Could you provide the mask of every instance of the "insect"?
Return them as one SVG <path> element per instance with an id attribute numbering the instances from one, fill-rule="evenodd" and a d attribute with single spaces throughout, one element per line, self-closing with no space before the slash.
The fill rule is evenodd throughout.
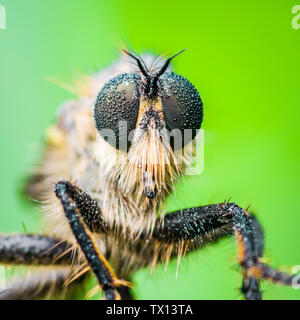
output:
<path id="1" fill-rule="evenodd" d="M 42 161 L 27 186 L 29 196 L 41 202 L 46 216 L 47 234 L 0 235 L 0 264 L 45 266 L 54 269 L 54 276 L 46 271 L 42 275 L 36 272 L 25 281 L 15 281 L 0 295 L 2 299 L 34 298 L 47 292 L 51 295 L 60 290 L 63 284 L 80 285 L 88 274 L 93 274 L 98 282 L 96 290 L 102 290 L 105 300 L 132 299 L 131 280 L 134 272 L 143 267 L 156 265 L 176 257 L 180 258 L 194 250 L 229 235 L 234 235 L 238 249 L 238 259 L 243 275 L 241 291 L 246 299 L 261 299 L 260 281 L 265 280 L 290 286 L 297 280 L 296 275 L 289 275 L 274 269 L 263 262 L 263 231 L 256 218 L 232 201 L 190 208 L 165 214 L 163 205 L 166 197 L 174 188 L 174 184 L 192 163 L 196 138 L 203 119 L 203 103 L 197 90 L 186 78 L 169 71 L 171 60 L 183 52 L 183 50 L 161 63 L 157 60 L 149 67 L 150 56 L 139 57 L 125 50 L 126 57 L 104 70 L 84 79 L 76 88 L 79 98 L 75 101 L 69 101 L 60 108 L 57 121 L 47 132 L 47 142 Z"/>

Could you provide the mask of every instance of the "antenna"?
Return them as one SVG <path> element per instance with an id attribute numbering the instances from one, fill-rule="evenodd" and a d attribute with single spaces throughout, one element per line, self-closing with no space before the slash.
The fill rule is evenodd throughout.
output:
<path id="1" fill-rule="evenodd" d="M 139 68 L 142 73 L 145 77 L 149 77 L 149 71 L 146 66 L 144 67 L 142 64 L 141 60 L 136 57 L 135 56 L 124 49 L 121 50 L 124 52 L 135 60 L 136 60 Z M 144 68 L 146 67 L 146 69 Z"/>
<path id="2" fill-rule="evenodd" d="M 161 76 L 166 70 L 169 65 L 171 60 L 186 50 L 187 49 L 184 49 L 182 50 L 171 57 L 167 59 L 167 60 L 160 70 L 155 76 L 155 78 L 157 78 Z"/>

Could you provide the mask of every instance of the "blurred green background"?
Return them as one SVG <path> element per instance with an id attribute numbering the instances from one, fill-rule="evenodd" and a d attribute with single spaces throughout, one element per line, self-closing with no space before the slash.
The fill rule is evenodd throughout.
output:
<path id="1" fill-rule="evenodd" d="M 266 257 L 277 267 L 290 267 L 300 264 L 300 242 L 298 236 L 300 224 L 299 192 L 300 178 L 300 152 L 299 148 L 300 94 L 299 85 L 300 63 L 300 31 L 292 28 L 292 8 L 298 2 L 282 0 L 255 1 L 251 0 L 141 1 L 53 0 L 49 1 L 29 0 L 0 0 L 0 4 L 6 8 L 7 28 L 0 31 L 0 89 L 1 193 L 0 232 L 23 232 L 23 223 L 30 232 L 42 231 L 38 209 L 18 196 L 22 181 L 39 156 L 45 129 L 54 121 L 58 105 L 74 96 L 46 80 L 48 75 L 64 79 L 72 78 L 75 71 L 88 72 L 100 69 L 117 59 L 121 48 L 127 45 L 138 53 L 147 52 L 170 55 L 186 47 L 186 52 L 175 59 L 173 64 L 176 72 L 186 77 L 197 87 L 204 102 L 205 119 L 203 125 L 205 132 L 205 168 L 202 175 L 185 177 L 178 185 L 175 194 L 168 199 L 168 211 L 191 206 L 220 202 L 230 197 L 241 206 L 251 206 L 264 227 L 266 238 Z M 149 270 L 142 270 L 135 275 L 135 295 L 140 299 L 240 299 L 241 277 L 235 260 L 236 254 L 235 240 L 231 238 L 192 254 L 183 260 L 176 279 L 176 260 L 171 263 L 165 273 L 164 267 L 158 267 L 151 276 Z M 300 290 L 263 283 L 264 299 L 300 299 Z"/>

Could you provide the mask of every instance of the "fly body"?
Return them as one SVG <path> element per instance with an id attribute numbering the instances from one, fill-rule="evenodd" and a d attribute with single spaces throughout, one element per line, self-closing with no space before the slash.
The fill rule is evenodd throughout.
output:
<path id="1" fill-rule="evenodd" d="M 164 207 L 165 198 L 173 189 L 176 182 L 192 164 L 195 154 L 195 143 L 203 118 L 203 105 L 198 90 L 183 76 L 173 73 L 170 69 L 170 61 L 184 51 L 183 50 L 160 64 L 152 55 L 145 55 L 141 58 L 124 50 L 125 55 L 116 63 L 98 73 L 83 77 L 72 89 L 79 97 L 62 105 L 59 110 L 56 123 L 47 130 L 46 145 L 41 163 L 35 171 L 27 186 L 28 195 L 41 203 L 45 218 L 46 234 L 35 235 L 31 234 L 0 236 L 0 263 L 56 267 L 54 280 L 47 275 L 41 283 L 41 274 L 33 274 L 25 286 L 20 287 L 20 282 L 12 282 L 11 289 L 0 296 L 4 299 L 34 298 L 48 292 L 59 291 L 65 284 L 81 285 L 87 274 L 93 274 L 97 281 L 96 290 L 102 290 L 106 299 L 132 299 L 131 280 L 135 271 L 146 266 L 154 267 L 158 263 L 167 263 L 176 256 L 179 262 L 184 255 L 205 245 L 229 235 L 235 235 L 238 251 L 238 261 L 243 271 L 242 293 L 246 299 L 261 299 L 260 283 L 262 279 L 291 286 L 299 278 L 276 270 L 263 261 L 263 232 L 256 218 L 235 203 L 225 202 L 180 210 L 166 214 Z"/>

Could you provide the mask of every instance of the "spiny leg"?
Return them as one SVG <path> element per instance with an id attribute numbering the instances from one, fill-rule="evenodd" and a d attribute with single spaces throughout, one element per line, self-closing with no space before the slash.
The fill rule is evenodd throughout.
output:
<path id="1" fill-rule="evenodd" d="M 233 217 L 234 229 L 238 247 L 238 260 L 244 271 L 244 277 L 242 291 L 245 297 L 250 300 L 254 300 L 261 299 L 261 294 L 259 290 L 259 280 L 263 279 L 284 285 L 291 286 L 295 280 L 297 281 L 299 275 L 289 275 L 283 272 L 278 271 L 266 264 L 262 262 L 263 246 L 263 235 L 261 227 L 256 219 L 246 211 L 237 206 L 236 205 L 235 213 Z"/>
<path id="2" fill-rule="evenodd" d="M 217 240 L 226 235 L 235 233 L 238 249 L 238 260 L 244 271 L 243 285 L 241 290 L 246 299 L 261 299 L 261 293 L 259 287 L 259 279 L 265 279 L 277 283 L 291 286 L 294 280 L 299 278 L 297 275 L 291 276 L 278 271 L 263 263 L 261 259 L 263 252 L 263 235 L 262 230 L 256 219 L 247 212 L 234 203 L 222 203 L 220 204 L 191 208 L 167 214 L 162 221 L 158 219 L 152 234 L 152 238 L 161 245 L 161 252 L 165 243 L 173 247 L 173 254 L 184 246 L 191 249 L 195 249 L 200 245 Z M 147 239 L 147 232 L 141 234 L 142 239 Z"/>
<path id="3" fill-rule="evenodd" d="M 0 235 L 0 264 L 25 265 L 45 266 L 60 265 L 70 266 L 75 257 L 72 252 L 72 245 L 64 241 L 57 240 L 47 236 L 24 234 L 22 235 Z M 108 226 L 103 220 L 100 207 L 97 201 L 91 198 L 88 194 L 81 190 L 76 186 L 66 181 L 63 182 L 68 194 L 79 210 L 85 225 L 93 232 L 108 232 Z M 16 290 L 23 281 L 18 281 L 12 284 L 12 291 L 6 291 L 5 295 L 1 295 L 0 299 L 6 298 L 19 299 L 25 296 L 30 297 L 29 293 L 34 291 L 33 285 L 38 283 L 37 279 L 41 276 L 37 274 L 32 276 L 28 281 L 29 286 L 20 291 Z M 120 296 L 123 299 L 133 299 L 131 291 L 129 287 L 123 286 L 128 284 L 120 280 L 121 284 L 117 283 L 116 289 L 118 293 L 116 297 Z M 49 287 L 53 285 L 53 281 L 48 281 L 44 277 L 44 288 Z M 60 275 L 57 275 L 58 283 L 62 279 Z M 70 273 L 65 281 L 73 275 Z M 78 283 L 77 279 L 71 283 Z"/>
<path id="4" fill-rule="evenodd" d="M 0 235 L 0 264 L 4 264 L 41 265 L 70 265 L 72 258 L 72 253 L 71 251 L 72 245 L 65 241 L 55 239 L 49 236 L 28 234 L 22 234 L 18 235 Z"/>
<path id="5" fill-rule="evenodd" d="M 127 286 L 130 284 L 123 280 L 118 279 L 114 272 L 107 261 L 98 248 L 93 239 L 90 229 L 95 229 L 94 222 L 96 223 L 96 229 L 105 229 L 101 215 L 101 210 L 98 203 L 92 199 L 85 193 L 74 187 L 67 181 L 61 181 L 56 184 L 55 191 L 56 195 L 60 200 L 64 209 L 65 214 L 68 220 L 71 229 L 91 269 L 95 275 L 100 286 L 103 290 L 107 300 L 113 300 L 121 298 L 118 292 L 118 287 Z M 89 228 L 86 228 L 85 221 L 89 223 Z M 95 220 L 94 214 L 97 213 L 98 215 Z M 80 198 L 78 192 L 78 191 L 82 192 Z M 88 220 L 87 217 L 91 217 Z"/>
<path id="6" fill-rule="evenodd" d="M 67 181 L 64 180 L 57 183 L 55 191 L 57 193 L 60 189 L 63 190 L 65 195 L 70 198 L 70 200 L 74 202 L 85 224 L 89 229 L 90 231 L 99 233 L 100 232 L 106 232 L 108 227 L 106 223 L 104 222 L 100 206 L 97 200 L 94 199 L 75 185 Z"/>
<path id="7" fill-rule="evenodd" d="M 75 203 L 76 206 L 79 211 L 82 218 L 85 224 L 90 231 L 98 233 L 107 233 L 112 231 L 115 227 L 109 225 L 104 221 L 98 201 L 89 196 L 88 194 L 75 185 L 67 181 L 61 181 L 65 186 L 66 190 L 68 194 Z M 121 286 L 116 288 L 122 300 L 130 300 L 134 299 L 133 295 L 130 288 L 125 286 Z"/>
<path id="8" fill-rule="evenodd" d="M 0 300 L 15 299 L 32 299 L 37 298 L 44 294 L 53 294 L 61 290 L 64 283 L 70 275 L 71 271 L 70 267 L 75 256 L 72 252 L 72 245 L 65 241 L 58 240 L 49 236 L 41 235 L 24 234 L 20 235 L 0 235 L 0 264 L 9 265 L 45 266 L 49 268 L 44 272 L 36 271 L 31 275 L 16 279 L 9 283 L 7 289 L 0 291 Z M 78 283 L 79 280 L 71 286 L 73 286 Z"/>
<path id="9" fill-rule="evenodd" d="M 180 254 L 188 248 L 191 250 L 210 242 L 215 241 L 229 234 L 235 233 L 238 247 L 238 260 L 244 271 L 243 285 L 241 290 L 246 299 L 261 299 L 261 294 L 259 288 L 259 279 L 265 279 L 287 285 L 291 285 L 293 281 L 298 275 L 290 276 L 282 272 L 277 271 L 260 261 L 263 253 L 263 234 L 261 228 L 255 218 L 234 203 L 220 203 L 222 204 L 210 205 L 187 209 L 171 213 L 166 215 L 162 221 L 159 217 L 150 236 L 148 231 L 142 232 L 140 238 L 142 243 L 147 240 L 147 247 L 154 251 L 153 253 L 160 257 L 167 256 L 163 250 L 169 245 L 173 248 L 168 254 L 168 258 L 173 256 L 181 250 Z M 98 255 L 98 263 L 101 263 L 97 271 L 100 275 L 96 276 L 101 286 L 101 275 L 102 273 L 103 283 L 113 281 L 110 272 L 115 276 L 105 259 L 97 249 L 96 245 L 94 245 L 89 231 L 84 229 L 84 222 L 92 230 L 99 232 L 111 231 L 113 227 L 108 225 L 103 219 L 98 202 L 89 197 L 90 196 L 68 182 L 62 181 L 57 185 L 61 184 L 65 190 L 64 192 L 72 205 L 72 199 L 76 204 L 70 210 L 74 212 L 68 216 L 70 220 L 75 212 L 82 229 L 86 232 L 85 237 L 89 238 L 90 244 Z M 122 291 L 122 285 L 113 289 Z M 142 249 L 140 253 L 144 255 L 147 250 Z M 80 213 L 77 211 L 76 207 L 80 207 Z M 81 248 L 85 245 L 83 241 Z M 161 252 L 157 254 L 156 249 Z M 133 251 L 140 251 L 133 248 Z"/>

